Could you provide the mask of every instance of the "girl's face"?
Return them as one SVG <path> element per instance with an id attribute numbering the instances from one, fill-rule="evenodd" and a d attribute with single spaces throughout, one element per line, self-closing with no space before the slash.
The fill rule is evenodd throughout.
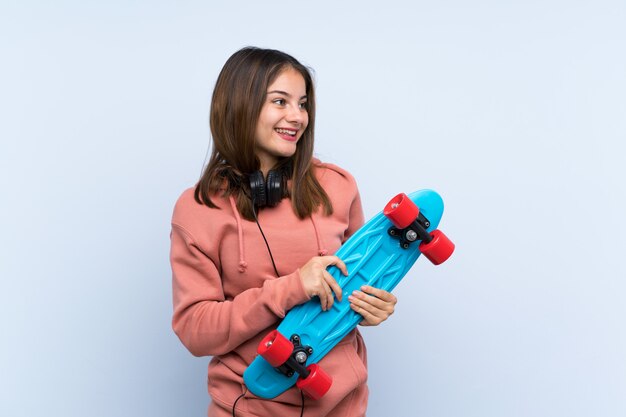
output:
<path id="1" fill-rule="evenodd" d="M 261 163 L 261 171 L 265 174 L 275 165 L 279 158 L 292 156 L 295 152 L 297 143 L 308 124 L 308 113 L 306 109 L 306 87 L 304 79 L 300 73 L 290 67 L 280 73 L 273 83 L 269 85 L 265 101 L 260 113 L 256 128 L 255 152 Z"/>

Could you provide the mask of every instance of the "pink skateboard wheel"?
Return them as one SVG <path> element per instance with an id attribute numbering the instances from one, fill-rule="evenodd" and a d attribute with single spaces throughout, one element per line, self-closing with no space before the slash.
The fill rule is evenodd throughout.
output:
<path id="1" fill-rule="evenodd" d="M 285 363 L 290 356 L 294 348 L 292 343 L 276 330 L 274 330 L 266 335 L 260 343 L 257 349 L 257 353 L 261 355 L 271 366 L 278 367 Z"/>
<path id="2" fill-rule="evenodd" d="M 403 229 L 409 226 L 412 222 L 418 218 L 419 213 L 419 209 L 407 195 L 403 193 L 400 193 L 389 201 L 385 207 L 383 213 L 394 225 L 397 229 Z"/>
<path id="3" fill-rule="evenodd" d="M 419 249 L 425 257 L 431 261 L 434 265 L 438 265 L 446 261 L 452 254 L 455 248 L 454 244 L 444 233 L 439 230 L 435 230 L 430 233 L 432 240 L 428 243 L 421 242 Z"/>
<path id="4" fill-rule="evenodd" d="M 296 383 L 297 387 L 314 400 L 318 400 L 326 394 L 332 385 L 332 378 L 316 364 L 312 364 L 307 367 L 307 369 L 310 373 L 308 377 L 304 379 L 298 379 Z"/>

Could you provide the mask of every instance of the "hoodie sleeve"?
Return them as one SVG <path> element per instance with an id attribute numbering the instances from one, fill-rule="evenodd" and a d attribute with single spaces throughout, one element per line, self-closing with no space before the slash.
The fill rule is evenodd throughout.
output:
<path id="1" fill-rule="evenodd" d="M 198 245 L 190 233 L 180 225 L 172 224 L 170 257 L 173 275 L 173 290 L 174 312 L 172 325 L 176 334 L 191 353 L 196 356 L 219 355 L 225 354 L 256 335 L 283 317 L 289 309 L 308 300 L 300 279 L 299 270 L 279 278 L 265 281 L 262 287 L 245 290 L 231 300 L 225 300 L 219 271 L 215 264 Z"/>
<path id="2" fill-rule="evenodd" d="M 344 242 L 354 234 L 364 223 L 364 215 L 360 195 L 355 182 L 355 196 L 350 207 L 349 216 L 349 223 L 344 236 Z"/>

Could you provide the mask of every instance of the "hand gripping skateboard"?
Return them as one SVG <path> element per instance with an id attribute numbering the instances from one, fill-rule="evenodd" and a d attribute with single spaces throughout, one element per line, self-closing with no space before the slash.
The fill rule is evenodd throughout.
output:
<path id="1" fill-rule="evenodd" d="M 447 260 L 454 250 L 454 245 L 441 231 L 436 230 L 443 212 L 443 201 L 436 192 L 429 190 L 420 190 L 409 195 L 399 194 L 390 201 L 383 210 L 371 219 L 343 244 L 336 254 L 346 265 L 350 275 L 344 276 L 336 266 L 329 266 L 328 271 L 341 287 L 344 294 L 349 294 L 365 285 L 391 291 L 405 275 L 420 255 L 424 254 L 433 264 L 437 265 Z M 332 386 L 332 376 L 327 374 L 317 363 L 364 318 L 350 308 L 347 296 L 341 301 L 335 300 L 330 310 L 323 311 L 317 297 L 309 301 L 290 310 L 276 330 L 269 333 L 260 343 L 257 350 L 259 354 L 244 372 L 244 381 L 249 390 L 257 396 L 270 399 L 279 395 L 295 384 L 312 399 L 320 399 Z"/>

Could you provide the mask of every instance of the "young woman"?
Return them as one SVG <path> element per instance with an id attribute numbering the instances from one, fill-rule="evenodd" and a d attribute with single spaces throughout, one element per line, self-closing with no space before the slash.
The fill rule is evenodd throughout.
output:
<path id="1" fill-rule="evenodd" d="M 318 401 L 307 399 L 294 387 L 273 400 L 261 399 L 248 392 L 243 382 L 242 373 L 254 358 L 259 341 L 274 328 L 291 308 L 317 296 L 325 311 L 338 299 L 348 297 L 352 308 L 364 317 L 360 325 L 378 325 L 393 313 L 397 298 L 385 291 L 366 286 L 352 294 L 344 294 L 325 268 L 334 264 L 345 274 L 349 273 L 341 259 L 331 255 L 363 224 L 362 206 L 354 178 L 345 169 L 313 159 L 315 99 L 312 79 L 308 69 L 291 56 L 279 51 L 245 47 L 231 56 L 220 73 L 212 97 L 210 120 L 213 143 L 211 158 L 198 184 L 184 192 L 176 203 L 172 220 L 171 249 L 174 306 L 173 327 L 183 344 L 196 356 L 213 356 L 208 369 L 209 416 L 299 416 L 305 407 L 307 416 L 365 416 L 368 395 L 365 345 L 357 329 L 350 333 L 319 363 L 334 380 L 329 392 Z"/>

